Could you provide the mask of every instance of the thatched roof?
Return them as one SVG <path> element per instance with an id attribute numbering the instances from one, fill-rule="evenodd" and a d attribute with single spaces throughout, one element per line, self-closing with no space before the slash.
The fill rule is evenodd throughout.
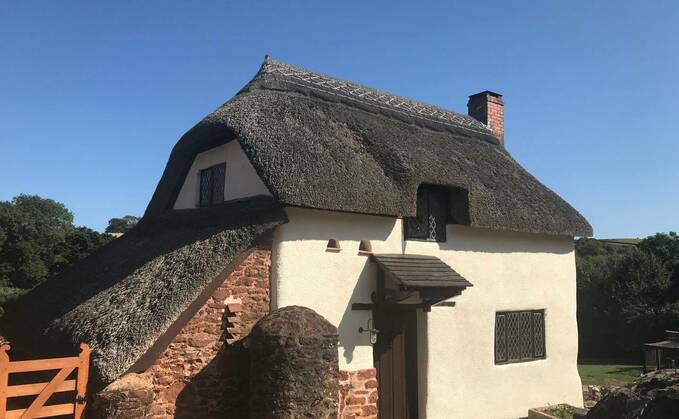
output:
<path id="1" fill-rule="evenodd" d="M 147 216 L 157 215 L 172 208 L 195 154 L 232 140 L 239 141 L 257 172 L 277 200 L 285 205 L 390 216 L 415 216 L 416 192 L 419 184 L 436 184 L 468 190 L 469 208 L 469 225 L 489 229 L 564 235 L 591 236 L 591 226 L 576 210 L 522 168 L 484 125 L 470 117 L 309 71 L 267 58 L 255 77 L 235 97 L 204 119 L 183 136 L 174 148 L 162 178 L 146 211 Z"/>
<path id="2" fill-rule="evenodd" d="M 23 350 L 32 356 L 39 355 L 41 347 L 47 356 L 54 356 L 60 352 L 74 354 L 79 342 L 87 342 L 93 351 L 91 377 L 97 385 L 109 383 L 128 370 L 166 331 L 213 280 L 225 277 L 233 263 L 241 258 L 268 232 L 287 220 L 281 208 L 269 199 L 259 198 L 206 209 L 172 211 L 151 220 L 146 218 L 135 228 L 77 264 L 69 271 L 38 286 L 18 302 L 2 320 L 0 331 L 13 342 L 13 352 Z"/>

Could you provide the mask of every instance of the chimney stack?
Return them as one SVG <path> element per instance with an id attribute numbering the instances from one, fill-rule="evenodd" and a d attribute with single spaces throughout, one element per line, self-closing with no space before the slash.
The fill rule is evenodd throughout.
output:
<path id="1" fill-rule="evenodd" d="M 490 128 L 490 129 L 499 140 L 501 144 L 504 144 L 504 105 L 502 95 L 489 91 L 486 91 L 469 96 L 468 107 L 468 115 L 478 120 Z"/>

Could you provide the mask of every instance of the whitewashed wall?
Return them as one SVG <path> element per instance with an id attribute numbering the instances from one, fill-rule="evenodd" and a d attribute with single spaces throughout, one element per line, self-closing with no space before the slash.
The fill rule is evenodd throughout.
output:
<path id="1" fill-rule="evenodd" d="M 402 220 L 391 218 L 292 208 L 287 208 L 290 222 L 276 229 L 272 262 L 272 307 L 300 305 L 312 308 L 338 327 L 340 334 L 340 369 L 355 370 L 373 367 L 372 349 L 367 334 L 359 334 L 358 327 L 367 325 L 371 312 L 350 310 L 352 302 L 368 303 L 375 284 L 375 267 L 358 253 L 359 240 L 370 239 L 375 253 L 404 253 L 436 255 L 475 285 L 454 298 L 456 307 L 433 308 L 430 313 L 418 312 L 419 401 L 421 418 L 435 419 L 462 418 L 513 418 L 525 416 L 529 407 L 561 402 L 582 405 L 580 381 L 577 371 L 577 346 L 575 270 L 572 238 L 512 233 L 502 233 L 460 226 L 448 226 L 448 243 L 402 242 Z M 496 310 L 545 309 L 547 359 L 518 364 L 494 365 L 494 318 Z M 339 239 L 342 250 L 337 254 L 325 250 L 329 238 Z"/>
<path id="2" fill-rule="evenodd" d="M 259 195 L 265 195 L 270 196 L 271 194 L 258 175 L 237 141 L 233 141 L 198 154 L 197 154 L 187 175 L 173 208 L 177 209 L 196 208 L 199 204 L 200 170 L 222 163 L 226 163 L 224 197 L 225 201 Z"/>

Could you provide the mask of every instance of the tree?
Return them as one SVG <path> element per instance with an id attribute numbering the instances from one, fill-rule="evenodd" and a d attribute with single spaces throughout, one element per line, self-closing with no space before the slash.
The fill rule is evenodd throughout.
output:
<path id="1" fill-rule="evenodd" d="M 616 324 L 616 343 L 622 352 L 632 353 L 639 350 L 643 343 L 661 339 L 664 334 L 664 330 L 668 325 L 664 323 L 668 317 L 659 315 L 667 311 L 666 305 L 670 303 L 669 298 L 669 293 L 671 286 L 669 275 L 661 259 L 649 252 L 635 249 L 618 264 L 612 273 L 611 282 L 611 299 L 615 309 L 613 313 Z"/>
<path id="2" fill-rule="evenodd" d="M 96 249 L 114 240 L 110 235 L 99 233 L 86 227 L 75 227 L 67 234 L 64 241 L 58 249 L 58 259 L 55 263 L 54 272 L 61 272 L 68 267 L 92 253 Z"/>
<path id="3" fill-rule="evenodd" d="M 663 338 L 665 329 L 676 327 L 679 321 L 679 239 L 674 232 L 668 234 L 660 233 L 648 237 L 635 246 L 623 246 L 610 244 L 592 239 L 583 239 L 576 241 L 577 287 L 578 302 L 577 311 L 580 340 L 580 353 L 585 356 L 604 357 L 638 356 L 641 344 Z"/>
<path id="4" fill-rule="evenodd" d="M 107 233 L 125 233 L 131 229 L 139 222 L 140 218 L 135 216 L 127 215 L 121 218 L 111 218 L 105 231 Z"/>
<path id="5" fill-rule="evenodd" d="M 586 253 L 582 257 L 576 245 L 577 299 L 577 315 L 579 334 L 580 354 L 593 357 L 602 357 L 611 356 L 611 347 L 610 343 L 616 339 L 616 329 L 615 317 L 616 307 L 611 297 L 611 279 L 617 266 L 624 257 L 624 254 L 607 252 L 602 245 L 601 252 Z M 589 242 L 596 241 L 590 238 Z M 588 244 L 587 249 L 591 249 Z"/>
<path id="6" fill-rule="evenodd" d="M 0 250 L 0 283 L 22 288 L 31 288 L 50 274 L 57 258 L 55 250 L 58 245 L 64 241 L 69 230 L 73 228 L 73 215 L 66 209 L 64 205 L 49 199 L 44 199 L 37 196 L 19 195 L 9 202 L 0 202 L 0 234 L 3 238 Z"/>
<path id="7" fill-rule="evenodd" d="M 662 233 L 658 233 L 643 240 L 638 244 L 640 248 L 657 256 L 664 264 L 669 274 L 672 284 L 670 292 L 672 300 L 679 300 L 679 237 L 676 232 L 669 232 L 668 234 Z"/>
<path id="8" fill-rule="evenodd" d="M 45 199 L 38 196 L 20 195 L 9 201 L 0 201 L 0 286 L 26 289 L 30 289 L 51 275 L 57 274 L 71 264 L 111 239 L 84 227 L 76 228 L 73 224 L 73 214 L 62 204 L 50 199 Z"/>

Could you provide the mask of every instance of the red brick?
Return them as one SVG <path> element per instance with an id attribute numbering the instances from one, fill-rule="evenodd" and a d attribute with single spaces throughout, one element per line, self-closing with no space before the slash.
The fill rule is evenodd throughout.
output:
<path id="1" fill-rule="evenodd" d="M 363 405 L 366 401 L 366 397 L 349 396 L 346 399 L 346 404 L 349 405 Z"/>
<path id="2" fill-rule="evenodd" d="M 363 380 L 369 379 L 372 378 L 376 378 L 376 370 L 374 369 L 368 369 L 364 370 L 358 370 L 357 375 L 358 379 Z"/>
<path id="3" fill-rule="evenodd" d="M 375 415 L 377 414 L 377 410 L 376 406 L 372 405 L 364 405 L 366 406 L 362 406 L 362 414 L 365 415 Z"/>
<path id="4" fill-rule="evenodd" d="M 181 331 L 163 353 L 146 372 L 153 378 L 154 387 L 153 416 L 157 418 L 180 416 L 190 410 L 197 417 L 231 417 L 235 411 L 232 406 L 243 406 L 247 401 L 242 398 L 242 384 L 246 379 L 247 368 L 243 368 L 243 355 L 230 349 L 220 351 L 224 337 L 229 342 L 235 342 L 245 337 L 254 324 L 269 311 L 269 282 L 270 250 L 257 250 L 249 255 L 243 263 L 229 275 L 206 303 Z M 238 301 L 242 303 L 230 303 L 233 310 L 225 320 L 226 301 Z M 176 407 L 177 398 L 181 394 L 181 408 Z M 256 276 L 245 275 L 248 270 L 256 272 Z M 218 364 L 221 371 L 210 370 L 205 367 L 215 368 Z M 246 281 L 240 281 L 243 277 L 254 278 Z M 219 353 L 219 362 L 212 362 Z M 250 286 L 238 285 L 249 282 Z M 257 288 L 265 283 L 265 288 Z M 254 293 L 258 298 L 251 298 Z"/>
<path id="5" fill-rule="evenodd" d="M 377 411 L 377 402 L 378 398 L 376 374 L 375 368 L 356 371 L 340 371 L 340 382 L 339 407 L 338 418 L 341 419 L 376 417 Z"/>

